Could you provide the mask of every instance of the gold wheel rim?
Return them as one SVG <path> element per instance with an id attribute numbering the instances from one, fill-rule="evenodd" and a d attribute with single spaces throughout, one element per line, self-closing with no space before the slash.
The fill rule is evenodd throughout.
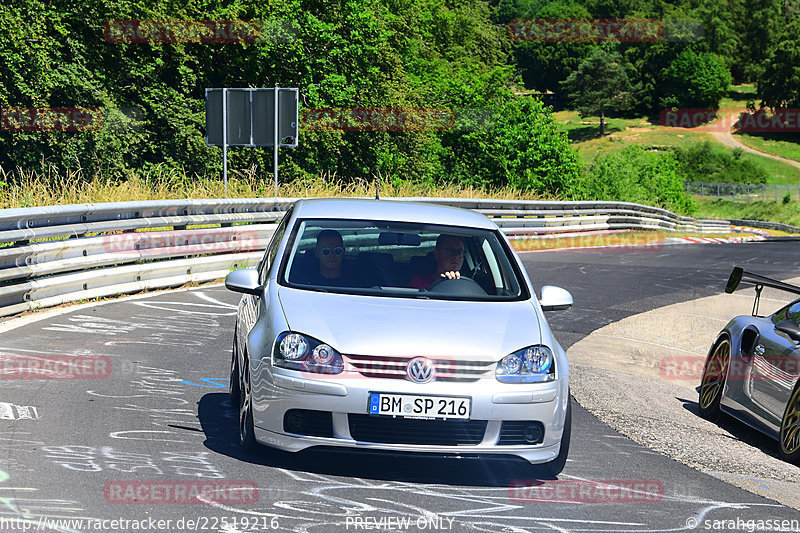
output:
<path id="1" fill-rule="evenodd" d="M 719 344 L 712 355 L 707 362 L 702 379 L 700 393 L 700 404 L 701 408 L 706 409 L 713 403 L 718 393 L 720 393 L 725 380 L 730 354 L 730 343 L 726 340 Z"/>
<path id="2" fill-rule="evenodd" d="M 781 427 L 781 443 L 784 453 L 789 454 L 793 454 L 800 450 L 800 387 L 796 387 L 787 406 Z"/>

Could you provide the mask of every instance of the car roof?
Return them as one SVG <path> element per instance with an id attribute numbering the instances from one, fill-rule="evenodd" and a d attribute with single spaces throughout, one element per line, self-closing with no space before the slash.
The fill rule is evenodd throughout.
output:
<path id="1" fill-rule="evenodd" d="M 394 199 L 387 200 L 338 198 L 300 199 L 295 205 L 294 215 L 299 218 L 328 218 L 416 222 L 478 228 L 496 230 L 497 226 L 487 217 L 474 211 L 454 207 L 432 204 L 411 200 Z"/>

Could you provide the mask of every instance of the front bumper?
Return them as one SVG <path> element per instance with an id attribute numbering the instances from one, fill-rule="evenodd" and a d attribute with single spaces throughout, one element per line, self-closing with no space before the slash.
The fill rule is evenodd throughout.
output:
<path id="1" fill-rule="evenodd" d="M 343 375 L 311 377 L 307 374 L 280 369 L 273 374 L 269 365 L 260 365 L 253 377 L 253 412 L 256 440 L 265 445 L 293 452 L 316 446 L 335 447 L 393 452 L 410 452 L 464 455 L 506 455 L 520 457 L 532 463 L 540 463 L 554 460 L 559 452 L 567 403 L 568 387 L 566 379 L 536 384 L 502 384 L 493 379 L 483 379 L 469 383 L 438 382 L 419 384 L 405 380 L 369 378 Z M 351 433 L 350 414 L 366 416 L 369 392 L 467 397 L 473 399 L 470 420 L 486 421 L 485 428 L 477 443 L 449 445 L 375 442 L 355 439 Z M 314 436 L 292 433 L 285 430 L 284 417 L 288 410 L 329 411 L 332 424 L 331 436 Z M 526 421 L 539 422 L 545 431 L 539 444 L 498 444 L 504 421 Z"/>

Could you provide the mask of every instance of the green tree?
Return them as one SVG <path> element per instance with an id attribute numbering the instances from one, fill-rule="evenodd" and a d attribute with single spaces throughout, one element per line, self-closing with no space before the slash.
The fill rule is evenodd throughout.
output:
<path id="1" fill-rule="evenodd" d="M 583 164 L 577 151 L 572 148 L 565 133 L 561 132 L 550 111 L 536 98 L 514 97 L 493 110 L 491 114 L 474 123 L 474 127 L 464 132 L 454 132 L 443 136 L 442 145 L 447 156 L 442 160 L 448 173 L 461 182 L 480 187 L 494 187 L 509 185 L 524 191 L 533 191 L 565 197 L 576 197 L 575 186 L 583 174 Z"/>
<path id="2" fill-rule="evenodd" d="M 703 25 L 703 36 L 704 50 L 716 54 L 725 61 L 735 79 L 743 82 L 748 59 L 743 53 L 742 38 L 744 32 L 743 15 L 744 11 L 743 0 L 708 0 L 701 3 L 696 10 Z"/>
<path id="3" fill-rule="evenodd" d="M 718 56 L 710 53 L 697 53 L 689 48 L 679 54 L 662 74 L 662 96 L 660 102 L 662 108 L 679 107 L 717 108 L 721 99 L 727 92 L 732 81 L 729 70 Z"/>
<path id="4" fill-rule="evenodd" d="M 522 76 L 526 88 L 542 91 L 554 91 L 558 89 L 559 83 L 578 67 L 581 61 L 588 55 L 595 45 L 590 42 L 554 42 L 518 41 L 513 48 L 514 59 Z M 583 7 L 571 1 L 567 0 L 550 3 L 535 13 L 533 19 L 590 19 L 590 13 Z"/>
<path id="5" fill-rule="evenodd" d="M 798 67 L 800 60 L 800 18 L 794 18 L 780 34 L 774 47 L 770 52 L 764 62 L 764 69 L 757 82 L 757 94 L 761 99 L 761 107 L 780 108 L 793 108 L 800 107 L 800 71 Z"/>
<path id="6" fill-rule="evenodd" d="M 631 93 L 633 89 L 626 72 L 621 63 L 622 59 L 618 53 L 609 51 L 604 47 L 597 47 L 591 53 L 567 79 L 560 84 L 567 93 L 567 97 L 578 110 L 581 116 L 600 116 L 600 132 L 601 136 L 605 134 L 605 116 L 607 111 L 621 111 L 629 109 L 631 105 Z"/>
<path id="7" fill-rule="evenodd" d="M 749 81 L 755 81 L 763 70 L 763 61 L 773 47 L 781 28 L 784 26 L 783 7 L 784 0 L 744 0 L 744 11 L 746 15 L 743 19 L 744 26 L 742 44 L 746 60 L 744 76 Z"/>

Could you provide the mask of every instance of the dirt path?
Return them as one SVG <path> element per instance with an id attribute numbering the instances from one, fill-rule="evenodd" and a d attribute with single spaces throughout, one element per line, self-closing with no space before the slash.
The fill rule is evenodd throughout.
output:
<path id="1" fill-rule="evenodd" d="M 732 134 L 731 129 L 727 128 L 723 131 L 720 131 L 720 125 L 731 125 L 735 124 L 738 118 L 739 114 L 746 111 L 746 109 L 741 109 L 722 117 L 713 123 L 697 128 L 698 131 L 708 131 L 714 136 L 716 140 L 725 145 L 734 148 L 738 148 L 745 152 L 767 157 L 800 168 L 800 162 L 759 151 L 747 146 L 743 144 Z"/>

